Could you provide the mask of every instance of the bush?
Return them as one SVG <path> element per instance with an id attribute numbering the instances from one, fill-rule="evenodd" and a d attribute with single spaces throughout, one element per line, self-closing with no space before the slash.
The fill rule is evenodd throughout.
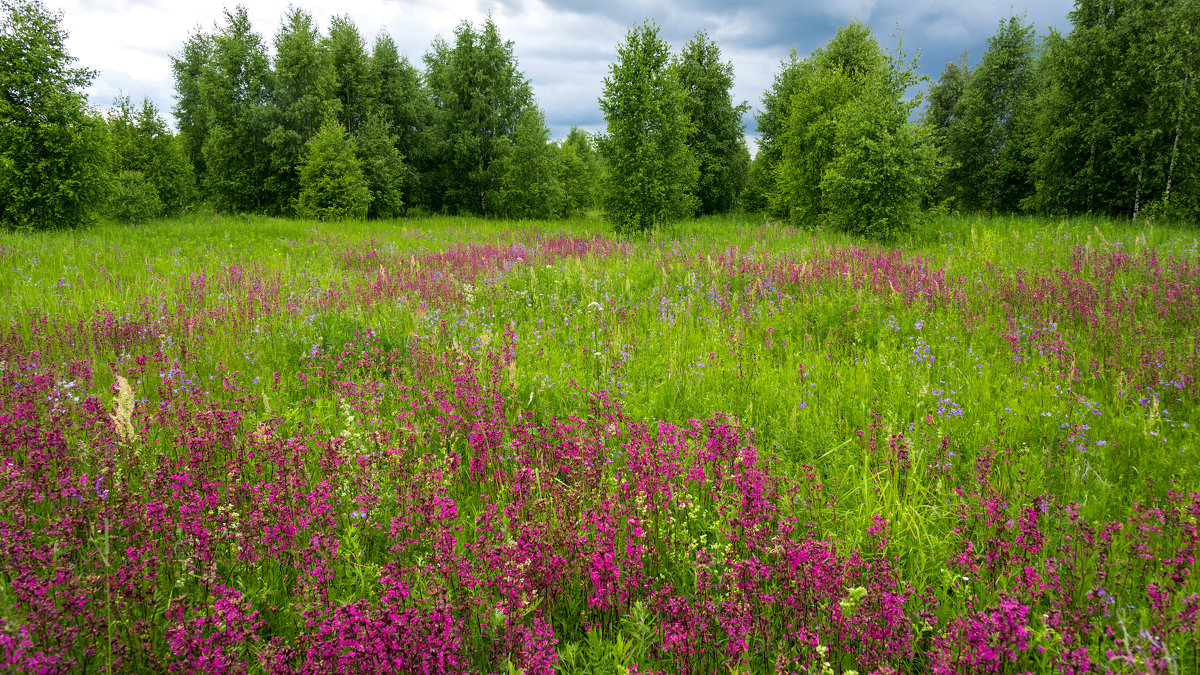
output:
<path id="1" fill-rule="evenodd" d="M 325 220 L 344 218 L 365 218 L 371 201 L 371 197 L 360 161 L 356 156 L 355 145 L 336 122 L 327 122 L 309 142 L 306 154 L 300 165 L 300 190 L 296 210 L 298 217 Z"/>
<path id="2" fill-rule="evenodd" d="M 165 207 L 156 188 L 141 171 L 121 171 L 115 177 L 110 194 L 108 214 L 114 219 L 134 223 L 141 223 L 164 214 Z"/>

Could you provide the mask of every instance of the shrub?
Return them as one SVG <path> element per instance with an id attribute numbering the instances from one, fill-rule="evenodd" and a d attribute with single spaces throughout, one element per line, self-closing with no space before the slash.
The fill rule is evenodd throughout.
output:
<path id="1" fill-rule="evenodd" d="M 327 122 L 309 142 L 306 154 L 300 165 L 300 190 L 296 209 L 298 217 L 322 220 L 345 218 L 365 218 L 372 198 L 360 162 L 356 155 L 355 146 L 336 122 Z"/>
<path id="2" fill-rule="evenodd" d="M 113 180 L 109 201 L 108 213 L 112 218 L 126 222 L 141 223 L 164 214 L 165 208 L 157 189 L 141 171 L 120 171 Z"/>

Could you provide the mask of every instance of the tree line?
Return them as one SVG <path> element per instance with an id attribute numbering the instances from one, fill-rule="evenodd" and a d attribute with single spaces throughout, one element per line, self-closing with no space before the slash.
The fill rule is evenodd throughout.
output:
<path id="1" fill-rule="evenodd" d="M 392 38 L 382 31 L 370 46 L 350 19 L 335 16 L 324 34 L 304 9 L 290 8 L 274 38 L 272 54 L 250 24 L 244 7 L 226 12 L 224 24 L 192 35 L 174 61 L 179 135 L 204 197 L 219 211 L 248 211 L 316 218 L 393 217 L 415 206 L 434 211 L 531 218 L 555 218 L 593 206 L 596 159 L 590 136 L 576 129 L 563 144 L 552 143 L 543 113 L 534 102 L 530 84 L 518 68 L 511 43 L 503 40 L 490 17 L 480 27 L 464 21 L 455 30 L 452 40 L 436 39 L 424 59 L 424 72 L 400 55 Z"/>
<path id="2" fill-rule="evenodd" d="M 1091 213 L 1134 219 L 1151 215 L 1194 221 L 1200 219 L 1200 100 L 1194 79 L 1200 53 L 1200 3 L 1184 0 L 1078 0 L 1070 17 L 1073 29 L 1065 36 L 1053 30 L 1039 40 L 1032 26 L 1016 17 L 1001 21 L 977 67 L 969 68 L 964 57 L 947 65 L 930 91 L 924 120 L 933 130 L 951 164 L 936 194 L 965 210 L 993 212 L 1023 211 L 1051 215 Z"/>
<path id="3" fill-rule="evenodd" d="M 448 39 L 436 38 L 418 66 L 402 56 L 386 31 L 370 44 L 347 17 L 334 17 L 324 31 L 304 9 L 290 8 L 270 44 L 253 29 L 243 6 L 225 12 L 223 22 L 190 35 L 172 61 L 176 91 L 174 134 L 156 107 L 121 96 L 107 112 L 88 109 L 82 91 L 96 75 L 66 54 L 60 16 L 29 0 L 2 0 L 0 37 L 0 224 L 34 230 L 86 222 L 97 214 L 134 222 L 178 213 L 202 203 L 220 212 L 253 212 L 323 219 L 399 216 L 413 210 L 522 218 L 557 218 L 598 208 L 618 231 L 637 232 L 689 216 L 745 209 L 801 225 L 820 224 L 858 234 L 887 237 L 906 231 L 930 212 L 949 210 L 996 213 L 1081 214 L 1197 220 L 1200 213 L 1200 145 L 1195 82 L 1198 4 L 1187 0 L 1077 0 L 1067 35 L 1052 31 L 1039 38 L 1030 24 L 1017 16 L 1001 22 L 974 68 L 965 55 L 947 66 L 921 97 L 908 94 L 924 83 L 915 60 L 883 49 L 868 27 L 853 22 L 803 59 L 794 51 L 783 60 L 755 118 L 760 146 L 752 162 L 744 138 L 748 105 L 732 100 L 733 67 L 703 30 L 675 54 L 651 20 L 631 28 L 617 50 L 599 99 L 607 130 L 594 136 L 576 128 L 555 143 L 512 50 L 489 16 L 480 26 L 463 20 Z"/>
<path id="4" fill-rule="evenodd" d="M 1091 214 L 1135 220 L 1151 216 L 1195 222 L 1200 220 L 1200 101 L 1193 77 L 1200 52 L 1200 4 L 1186 0 L 1077 0 L 1066 36 L 1052 29 L 1040 40 L 1031 24 L 1017 16 L 1000 21 L 976 67 L 969 67 L 967 54 L 948 64 L 924 94 L 919 117 L 902 91 L 916 82 L 913 62 L 880 52 L 868 29 L 856 23 L 841 29 L 829 43 L 802 60 L 794 53 L 783 61 L 758 118 L 760 149 L 752 168 L 746 203 L 797 223 L 823 222 L 850 231 L 886 235 L 905 230 L 930 210 L 993 213 L 1027 213 L 1053 216 Z"/>

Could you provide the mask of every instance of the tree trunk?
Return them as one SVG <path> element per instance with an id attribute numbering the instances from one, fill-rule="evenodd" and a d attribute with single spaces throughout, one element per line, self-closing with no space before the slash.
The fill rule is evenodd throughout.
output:
<path id="1" fill-rule="evenodd" d="M 1171 187 L 1172 187 L 1173 173 L 1178 157 L 1178 149 L 1181 132 L 1181 121 L 1183 105 L 1190 80 L 1190 71 L 1185 77 L 1184 85 L 1180 95 L 1179 104 L 1177 108 L 1177 117 L 1171 155 L 1167 173 L 1164 194 L 1164 205 L 1169 203 Z"/>
<path id="2" fill-rule="evenodd" d="M 1087 213 L 1092 214 L 1095 193 L 1096 159 L 1096 137 L 1098 133 L 1097 129 L 1100 110 L 1099 102 L 1101 93 L 1104 87 L 1103 82 L 1097 81 L 1093 98 L 1092 126 L 1090 132 L 1090 143 L 1087 176 Z"/>
<path id="3" fill-rule="evenodd" d="M 1141 197 L 1143 190 L 1145 169 L 1147 158 L 1147 147 L 1148 141 L 1144 129 L 1139 146 L 1139 161 L 1137 171 L 1137 178 L 1135 190 L 1135 196 L 1131 220 L 1136 221 L 1140 212 L 1141 202 Z M 1154 125 L 1154 112 L 1153 95 L 1146 106 L 1146 112 L 1143 125 L 1147 130 Z"/>
<path id="4" fill-rule="evenodd" d="M 1096 145 L 1094 137 L 1090 145 L 1087 175 L 1087 213 L 1091 214 L 1094 197 L 1094 182 Z"/>
<path id="5" fill-rule="evenodd" d="M 1137 183 L 1135 191 L 1135 198 L 1131 220 L 1136 221 L 1139 215 L 1145 163 L 1146 155 L 1144 146 L 1140 154 L 1137 176 Z"/>
<path id="6" fill-rule="evenodd" d="M 1176 164 L 1178 153 L 1178 147 L 1180 135 L 1180 127 L 1177 125 L 1175 132 L 1170 162 L 1169 163 L 1164 193 L 1164 205 L 1169 203 L 1173 177 L 1173 172 Z"/>

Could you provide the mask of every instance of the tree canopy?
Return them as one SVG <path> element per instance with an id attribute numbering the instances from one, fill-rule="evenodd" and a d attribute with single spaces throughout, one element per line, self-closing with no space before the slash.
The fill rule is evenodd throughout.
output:
<path id="1" fill-rule="evenodd" d="M 930 110 L 942 127 L 945 147 L 955 166 L 949 169 L 947 180 L 961 207 L 992 212 L 1015 212 L 1031 193 L 1033 186 L 1028 168 L 1032 161 L 1031 131 L 1034 101 L 1037 90 L 1037 44 L 1033 27 L 1016 16 L 1000 22 L 996 32 L 988 40 L 988 46 L 978 67 L 968 73 L 965 68 L 949 64 Z M 959 92 L 952 106 L 949 100 L 956 88 Z"/>
<path id="2" fill-rule="evenodd" d="M 75 226 L 89 222 L 103 203 L 109 176 L 108 155 L 103 121 L 88 110 L 83 92 L 95 76 L 94 70 L 73 66 L 75 59 L 65 51 L 66 34 L 61 25 L 61 15 L 52 13 L 39 2 L 2 0 L 0 22 L 0 224 L 19 229 L 49 229 Z"/>
<path id="3" fill-rule="evenodd" d="M 774 178 L 767 195 L 773 212 L 790 218 L 794 224 L 805 226 L 824 224 L 856 234 L 887 237 L 909 230 L 920 217 L 921 208 L 941 171 L 937 148 L 927 128 L 915 125 L 907 120 L 914 104 L 904 98 L 904 89 L 915 81 L 912 68 L 885 54 L 868 28 L 856 22 L 839 30 L 835 38 L 804 60 L 788 66 L 795 69 L 789 77 L 793 90 L 787 118 L 774 142 L 779 146 L 779 159 L 773 167 Z"/>
<path id="4" fill-rule="evenodd" d="M 439 38 L 425 57 L 428 85 L 433 103 L 437 136 L 435 183 L 443 200 L 441 205 L 451 210 L 485 214 L 497 212 L 503 181 L 503 159 L 511 147 L 521 114 L 530 108 L 532 95 L 529 83 L 518 69 L 512 42 L 502 40 L 490 15 L 479 30 L 466 20 L 456 28 L 453 46 Z"/>
<path id="5" fill-rule="evenodd" d="M 308 141 L 320 127 L 323 121 L 335 117 L 338 105 L 334 95 L 334 73 L 331 62 L 321 42 L 320 32 L 311 15 L 301 9 L 291 8 L 285 16 L 284 22 L 275 37 L 271 104 L 268 109 L 268 123 L 270 130 L 265 140 L 269 148 L 270 173 L 266 181 L 272 211 L 289 212 L 299 193 L 299 162 Z"/>
<path id="6" fill-rule="evenodd" d="M 607 168 L 601 182 L 601 202 L 605 215 L 620 232 L 645 232 L 658 225 L 688 217 L 694 212 L 696 201 L 694 194 L 699 175 L 696 159 L 687 144 L 694 127 L 685 105 L 685 91 L 679 77 L 679 68 L 672 60 L 669 45 L 661 38 L 659 26 L 647 21 L 630 29 L 623 43 L 618 46 L 618 61 L 610 66 L 600 103 L 607 125 L 607 132 L 600 140 L 600 149 Z"/>
<path id="7" fill-rule="evenodd" d="M 688 144 L 698 164 L 699 176 L 694 195 L 698 214 L 724 213 L 733 209 L 748 177 L 750 156 L 743 137 L 744 129 L 742 118 L 750 107 L 745 103 L 734 105 L 731 94 L 734 75 L 732 62 L 722 62 L 720 47 L 701 30 L 683 49 L 678 61 L 679 80 L 684 92 L 684 109 L 692 122 L 693 128 Z"/>
<path id="8" fill-rule="evenodd" d="M 271 131 L 269 102 L 271 73 L 265 42 L 252 28 L 245 6 L 226 12 L 224 25 L 215 27 L 213 33 L 198 32 L 189 39 L 182 54 L 173 60 L 178 96 L 176 111 L 180 118 L 180 130 L 187 138 L 184 144 L 193 160 L 201 167 L 197 175 L 215 208 L 228 211 L 250 211 L 268 209 L 271 205 L 270 185 L 272 148 L 268 141 Z"/>

